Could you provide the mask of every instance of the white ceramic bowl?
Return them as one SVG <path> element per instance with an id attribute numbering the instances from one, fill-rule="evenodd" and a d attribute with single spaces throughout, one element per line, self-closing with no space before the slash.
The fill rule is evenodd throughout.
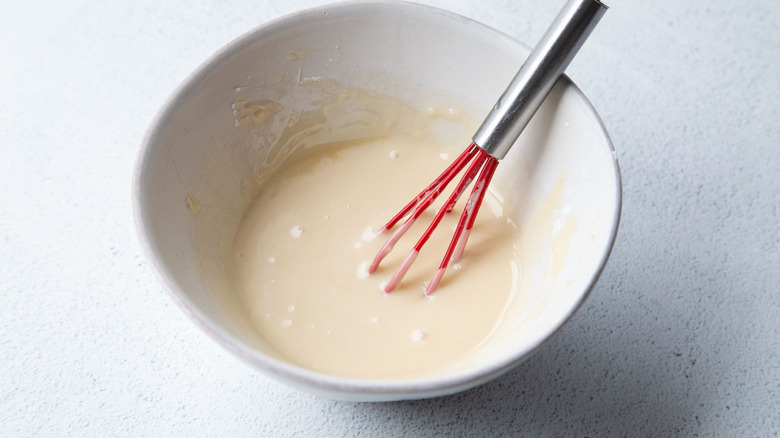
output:
<path id="1" fill-rule="evenodd" d="M 317 96 L 291 98 L 284 93 L 302 77 L 332 78 L 343 85 L 385 93 L 422 109 L 434 102 L 461 105 L 475 120 L 481 120 L 508 83 L 529 51 L 527 47 L 506 35 L 464 17 L 426 6 L 395 2 L 337 4 L 302 11 L 262 25 L 230 43 L 201 66 L 170 98 L 150 127 L 139 154 L 133 184 L 135 215 L 142 245 L 160 277 L 183 310 L 216 341 L 269 375 L 302 389 L 344 400 L 379 401 L 433 397 L 463 390 L 498 377 L 528 357 L 574 314 L 594 285 L 605 264 L 617 233 L 621 204 L 621 183 L 614 149 L 597 114 L 580 90 L 566 77 L 560 81 L 514 148 L 501 164 L 493 184 L 517 195 L 514 204 L 530 211 L 545 198 L 561 175 L 566 175 L 564 195 L 566 214 L 576 215 L 578 227 L 567 248 L 568 258 L 561 271 L 548 278 L 547 285 L 539 290 L 531 310 L 519 312 L 481 359 L 461 370 L 435 377 L 406 380 L 361 380 L 318 374 L 279 360 L 262 347 L 237 295 L 231 291 L 230 245 L 249 196 L 257 136 L 274 134 L 236 128 L 235 103 L 248 96 L 261 111 L 263 102 L 285 100 L 286 109 L 310 107 Z M 471 139 L 467 137 L 457 140 L 463 148 Z"/>

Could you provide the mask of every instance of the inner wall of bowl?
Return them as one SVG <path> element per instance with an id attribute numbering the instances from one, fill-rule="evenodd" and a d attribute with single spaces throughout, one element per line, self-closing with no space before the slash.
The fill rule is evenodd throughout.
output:
<path id="1" fill-rule="evenodd" d="M 160 143 L 143 165 L 144 196 L 150 205 L 144 212 L 149 224 L 150 241 L 159 254 L 164 278 L 207 329 L 225 333 L 228 341 L 246 345 L 283 360 L 283 354 L 268 347 L 253 329 L 232 284 L 231 252 L 234 233 L 257 188 L 254 167 L 264 144 L 271 144 L 280 127 L 263 112 L 282 102 L 283 109 L 306 111 L 317 105 L 317 91 L 300 92 L 299 84 L 309 78 L 331 78 L 346 87 L 370 90 L 404 101 L 421 110 L 431 106 L 449 105 L 463 107 L 476 121 L 484 117 L 528 52 L 508 37 L 489 32 L 481 25 L 430 8 L 368 3 L 351 8 L 310 11 L 269 24 L 237 40 L 214 58 L 173 100 L 148 141 Z M 520 218 L 529 219 L 561 178 L 565 187 L 560 217 L 575 217 L 579 231 L 569 245 L 562 270 L 541 284 L 537 298 L 512 307 L 507 323 L 496 334 L 502 343 L 486 349 L 497 362 L 530 350 L 569 317 L 588 289 L 610 243 L 616 199 L 614 162 L 609 143 L 586 100 L 566 79 L 556 88 L 518 143 L 500 165 L 493 184 L 508 195 Z M 470 137 L 452 139 L 460 150 L 470 142 Z"/>

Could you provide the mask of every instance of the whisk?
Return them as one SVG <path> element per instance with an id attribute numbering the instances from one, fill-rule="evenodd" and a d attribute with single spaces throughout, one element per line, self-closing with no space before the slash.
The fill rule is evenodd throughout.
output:
<path id="1" fill-rule="evenodd" d="M 385 292 L 390 292 L 398 286 L 425 244 L 444 216 L 453 209 L 459 198 L 476 179 L 476 181 L 455 229 L 454 235 L 436 272 L 425 288 L 425 295 L 431 294 L 438 286 L 450 262 L 457 262 L 462 255 L 483 199 L 500 159 L 504 158 L 577 52 L 588 37 L 608 7 L 598 0 L 569 0 L 564 6 L 537 45 L 532 51 L 473 137 L 471 143 L 462 154 L 433 181 L 382 227 L 381 232 L 389 231 L 405 217 L 403 224 L 392 233 L 369 266 L 368 273 L 373 274 L 401 237 L 444 190 L 449 183 L 467 166 L 466 171 L 452 193 L 435 215 L 431 223 L 384 287 Z"/>

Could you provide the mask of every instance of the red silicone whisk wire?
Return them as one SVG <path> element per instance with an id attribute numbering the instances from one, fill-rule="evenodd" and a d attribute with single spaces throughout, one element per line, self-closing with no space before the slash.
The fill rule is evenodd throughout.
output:
<path id="1" fill-rule="evenodd" d="M 497 161 L 486 152 L 472 145 L 466 151 L 477 149 L 476 154 L 472 151 L 466 158 L 476 157 L 454 190 L 436 214 L 433 220 L 385 286 L 384 290 L 389 293 L 397 287 L 434 231 L 438 226 L 446 213 L 450 212 L 460 197 L 479 174 L 484 183 L 478 183 L 470 197 L 459 228 L 453 241 L 455 242 L 464 229 L 470 229 L 474 222 L 468 219 L 475 215 L 484 195 L 485 181 L 485 175 L 488 175 L 487 182 L 492 174 Z M 373 272 L 381 261 L 389 252 L 400 237 L 395 235 L 405 233 L 408 229 L 408 225 L 419 215 L 416 209 L 412 216 L 394 234 L 383 247 L 370 267 L 369 272 Z M 451 166 L 448 171 L 453 170 L 454 174 L 448 175 L 450 180 L 454 177 L 467 162 L 468 158 L 461 163 L 459 157 L 457 166 Z M 432 293 L 439 283 L 435 276 L 433 280 L 426 289 L 426 294 Z M 448 250 L 444 264 L 448 263 L 455 246 L 451 242 L 452 250 Z M 443 272 L 440 268 L 437 272 L 439 281 Z M 427 208 L 429 204 L 421 203 L 419 207 Z M 481 186 L 481 190 L 476 189 Z"/>
<path id="2" fill-rule="evenodd" d="M 472 228 L 489 185 L 498 163 L 496 159 L 483 152 L 487 156 L 480 174 L 470 195 L 465 208 L 461 215 L 453 237 L 437 270 L 425 289 L 425 295 L 429 295 L 436 290 L 446 270 L 449 265 L 450 261 L 457 262 L 461 257 Z"/>

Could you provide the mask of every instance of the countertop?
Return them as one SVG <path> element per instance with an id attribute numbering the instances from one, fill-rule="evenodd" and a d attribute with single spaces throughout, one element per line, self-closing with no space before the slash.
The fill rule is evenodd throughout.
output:
<path id="1" fill-rule="evenodd" d="M 295 390 L 263 375 L 213 342 L 183 314 L 160 284 L 139 247 L 132 216 L 130 185 L 135 157 L 145 131 L 159 107 L 183 79 L 218 48 L 262 22 L 322 1 L 50 1 L 5 3 L 0 14 L 0 412 L 0 436 L 609 436 L 777 436 L 780 432 L 780 127 L 780 8 L 774 0 L 758 0 L 744 4 L 717 0 L 632 2 L 616 0 L 568 72 L 599 111 L 617 149 L 623 180 L 623 214 L 618 238 L 605 272 L 580 312 L 534 356 L 503 377 L 461 394 L 427 400 L 372 404 L 337 402 Z M 533 45 L 564 2 L 433 0 L 423 2 L 474 18 Z"/>

